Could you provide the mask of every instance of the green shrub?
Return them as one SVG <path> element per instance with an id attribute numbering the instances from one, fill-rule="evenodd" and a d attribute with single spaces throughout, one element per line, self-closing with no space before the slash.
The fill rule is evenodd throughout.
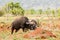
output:
<path id="1" fill-rule="evenodd" d="M 0 16 L 3 16 L 4 14 L 4 13 L 1 9 L 0 11 Z"/>

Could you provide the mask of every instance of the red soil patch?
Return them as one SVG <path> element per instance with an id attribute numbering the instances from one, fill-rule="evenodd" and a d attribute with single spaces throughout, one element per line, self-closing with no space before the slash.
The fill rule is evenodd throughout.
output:
<path id="1" fill-rule="evenodd" d="M 1 24 L 0 22 L 0 33 L 2 31 L 6 31 L 11 30 L 10 24 Z"/>
<path id="2" fill-rule="evenodd" d="M 52 37 L 56 37 L 52 32 L 44 30 L 40 28 L 38 28 L 32 32 L 29 33 L 24 35 L 23 37 L 26 38 L 37 37 L 35 36 L 40 35 L 41 38 L 46 38 L 48 36 Z"/>

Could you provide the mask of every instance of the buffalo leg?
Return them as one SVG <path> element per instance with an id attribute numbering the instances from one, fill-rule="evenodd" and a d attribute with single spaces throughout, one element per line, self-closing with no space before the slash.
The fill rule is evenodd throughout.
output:
<path id="1" fill-rule="evenodd" d="M 24 33 L 25 28 L 22 28 L 23 30 Z"/>
<path id="2" fill-rule="evenodd" d="M 11 33 L 12 35 L 14 31 L 14 27 L 12 27 L 11 29 Z"/>
<path id="3" fill-rule="evenodd" d="M 16 30 L 15 32 L 16 32 L 21 28 L 19 28 L 17 29 Z"/>

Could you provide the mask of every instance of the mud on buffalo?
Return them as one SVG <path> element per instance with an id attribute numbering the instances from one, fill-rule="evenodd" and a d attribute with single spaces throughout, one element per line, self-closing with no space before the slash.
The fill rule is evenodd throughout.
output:
<path id="1" fill-rule="evenodd" d="M 20 29 L 24 30 L 23 31 L 24 33 L 25 29 L 35 30 L 34 29 L 36 28 L 36 24 L 33 24 L 36 22 L 32 23 L 30 23 L 34 21 L 32 21 L 30 22 L 28 18 L 24 16 L 22 17 L 21 17 L 17 19 L 12 22 L 11 31 L 11 33 L 12 35 L 15 29 L 15 33 L 16 32 Z"/>

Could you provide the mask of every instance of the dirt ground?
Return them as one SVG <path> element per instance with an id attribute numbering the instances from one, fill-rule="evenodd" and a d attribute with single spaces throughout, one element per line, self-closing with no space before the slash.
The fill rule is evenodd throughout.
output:
<path id="1" fill-rule="evenodd" d="M 14 33 L 13 35 L 11 35 L 11 23 L 3 23 L 4 22 L 0 23 L 0 40 L 60 40 L 60 20 L 55 20 L 55 21 L 42 21 L 42 22 L 40 22 L 40 24 L 39 24 L 39 28 L 42 28 L 42 30 L 39 29 L 39 30 L 38 30 L 35 32 L 36 34 L 34 34 L 34 32 L 35 30 L 33 31 L 33 30 L 28 30 L 27 32 L 23 32 L 21 29 L 17 33 Z M 42 32 L 43 30 L 46 30 L 49 31 L 54 34 L 56 37 L 51 37 L 49 36 L 50 34 L 48 33 L 49 35 L 47 35 L 45 36 L 46 38 L 41 38 L 41 36 L 42 34 L 39 34 L 39 32 Z M 32 32 L 33 34 L 30 34 L 30 36 L 27 36 L 31 38 L 26 38 L 24 36 L 27 35 Z M 32 36 L 34 35 L 34 37 L 30 37 L 32 35 Z M 37 36 L 36 34 L 38 34 Z M 38 33 L 37 33 L 38 32 Z M 44 35 L 43 36 L 44 36 Z"/>

